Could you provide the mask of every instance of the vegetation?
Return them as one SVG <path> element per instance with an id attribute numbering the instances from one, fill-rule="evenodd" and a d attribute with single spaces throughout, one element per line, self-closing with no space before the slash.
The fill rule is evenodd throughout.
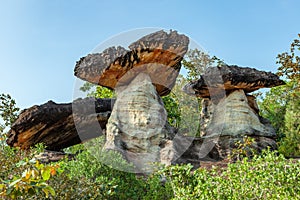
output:
<path id="1" fill-rule="evenodd" d="M 300 97 L 300 43 L 299 39 L 296 39 L 290 44 L 290 51 L 279 54 L 277 58 L 277 63 L 281 66 L 279 66 L 277 74 L 286 80 L 286 85 L 281 86 L 279 87 L 273 88 L 268 92 L 265 95 L 259 103 L 260 108 L 262 116 L 270 120 L 272 124 L 275 128 L 277 132 L 278 136 L 279 148 L 279 152 L 283 154 L 288 157 L 300 156 Z M 300 39 L 300 34 L 297 35 Z"/>
<path id="2" fill-rule="evenodd" d="M 133 174 L 117 170 L 99 161 L 94 155 L 87 151 L 83 151 L 77 155 L 76 160 L 70 161 L 64 160 L 54 164 L 41 164 L 33 160 L 33 155 L 41 151 L 41 147 L 35 148 L 28 151 L 20 151 L 17 149 L 5 146 L 0 153 L 0 160 L 3 166 L 2 172 L 0 178 L 0 197 L 6 199 L 12 198 L 21 199 L 47 199 L 47 194 L 50 199 L 58 198 L 63 199 L 296 199 L 300 198 L 300 188 L 298 187 L 300 183 L 300 162 L 286 159 L 281 155 L 278 156 L 276 152 L 265 151 L 261 156 L 255 155 L 250 161 L 246 157 L 234 163 L 228 164 L 227 168 L 214 167 L 211 169 L 200 168 L 193 171 L 191 165 L 180 165 L 165 167 L 146 177 Z M 84 148 L 80 145 L 71 148 L 74 150 Z M 115 155 L 115 159 L 121 159 L 121 158 Z"/>

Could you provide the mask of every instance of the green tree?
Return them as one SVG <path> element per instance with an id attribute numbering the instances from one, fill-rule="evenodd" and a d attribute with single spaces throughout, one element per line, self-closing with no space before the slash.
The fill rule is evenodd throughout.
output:
<path id="1" fill-rule="evenodd" d="M 19 109 L 20 108 L 16 107 L 16 103 L 14 99 L 8 94 L 0 94 L 0 115 L 3 120 L 5 124 L 5 126 L 9 126 L 13 124 L 13 123 L 17 118 Z"/>
<path id="2" fill-rule="evenodd" d="M 290 51 L 279 54 L 277 58 L 278 59 L 277 63 L 281 65 L 278 69 L 278 75 L 285 77 L 288 81 L 290 83 L 286 86 L 290 89 L 290 91 L 286 98 L 287 103 L 286 106 L 286 111 L 284 119 L 284 125 L 283 129 L 286 136 L 281 142 L 279 148 L 280 152 L 285 154 L 287 156 L 300 156 L 300 111 L 300 66 L 300 34 L 298 34 L 298 38 L 293 41 L 290 46 Z"/>
<path id="3" fill-rule="evenodd" d="M 182 75 L 180 73 L 176 80 L 176 83 L 171 93 L 163 98 L 164 103 L 168 114 L 168 122 L 173 126 L 179 129 L 180 133 L 193 136 L 197 135 L 199 122 L 199 105 L 198 101 L 196 97 L 187 95 L 182 91 L 182 87 L 188 82 L 186 78 Z"/>
<path id="4" fill-rule="evenodd" d="M 5 140 L 6 136 L 5 129 L 13 124 L 17 118 L 19 109 L 20 108 L 16 107 L 16 103 L 14 99 L 8 94 L 0 94 L 0 144 Z M 1 124 L 1 120 L 3 123 L 5 124 Z"/>
<path id="5" fill-rule="evenodd" d="M 103 98 L 111 98 L 115 97 L 115 93 L 111 90 L 107 88 L 97 85 L 87 82 L 85 82 L 80 88 L 81 91 L 86 92 L 88 97 Z"/>
<path id="6" fill-rule="evenodd" d="M 190 81 L 199 79 L 200 77 L 205 71 L 208 67 L 225 65 L 224 61 L 220 59 L 215 56 L 211 56 L 205 52 L 196 48 L 188 51 L 184 58 L 182 62 L 184 67 L 188 70 L 186 78 Z"/>
<path id="7" fill-rule="evenodd" d="M 285 52 L 278 55 L 277 58 L 278 59 L 276 63 L 281 65 L 278 69 L 278 73 L 276 73 L 280 76 L 285 76 L 288 80 L 293 81 L 295 81 L 295 88 L 292 88 L 299 90 L 300 82 L 300 34 L 298 34 L 298 39 L 294 39 L 290 46 L 290 52 Z"/>
<path id="8" fill-rule="evenodd" d="M 275 128 L 279 137 L 279 151 L 286 156 L 300 156 L 299 144 L 300 142 L 299 119 L 300 112 L 299 107 L 300 87 L 300 43 L 299 39 L 296 39 L 290 44 L 290 51 L 282 53 L 277 56 L 277 62 L 276 62 L 279 66 L 277 74 L 286 80 L 286 85 L 273 88 L 268 92 L 260 103 L 261 114 L 265 117 L 269 119 Z M 297 35 L 300 39 L 300 34 Z"/>
<path id="9" fill-rule="evenodd" d="M 283 129 L 286 135 L 286 137 L 282 140 L 280 145 L 279 148 L 279 152 L 291 157 L 300 156 L 300 92 L 295 92 L 292 98 L 288 103 L 286 107 L 286 113 L 284 116 L 284 125 Z"/>
<path id="10" fill-rule="evenodd" d="M 285 136 L 283 127 L 285 123 L 284 120 L 286 112 L 286 108 L 288 103 L 291 89 L 292 85 L 291 82 L 288 82 L 287 85 L 280 86 L 272 88 L 262 96 L 261 95 L 259 100 L 258 98 L 258 103 L 260 110 L 260 115 L 265 118 L 269 119 L 273 127 L 274 127 L 278 137 L 278 140 L 280 140 Z"/>

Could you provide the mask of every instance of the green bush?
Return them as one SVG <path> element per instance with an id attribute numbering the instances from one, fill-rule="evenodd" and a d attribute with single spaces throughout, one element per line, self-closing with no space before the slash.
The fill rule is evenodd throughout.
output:
<path id="1" fill-rule="evenodd" d="M 67 159 L 51 165 L 43 165 L 41 169 L 50 166 L 60 166 L 54 169 L 58 172 L 55 176 L 49 176 L 47 171 L 45 180 L 42 174 L 38 180 L 42 180 L 50 187 L 49 196 L 50 199 L 154 199 L 300 199 L 300 161 L 288 160 L 276 152 L 265 151 L 261 156 L 256 155 L 250 160 L 245 158 L 234 163 L 229 164 L 227 168 L 214 167 L 210 170 L 204 168 L 200 168 L 193 171 L 192 165 L 179 165 L 166 167 L 160 166 L 161 169 L 147 176 L 143 176 L 117 170 L 109 166 L 99 162 L 99 158 L 89 151 L 85 150 L 83 146 L 71 147 L 69 151 L 81 149 L 75 160 L 69 161 Z M 21 151 L 18 149 L 5 146 L 0 153 L 0 161 L 2 164 L 2 170 L 0 176 L 1 184 L 5 184 L 5 180 L 9 180 L 11 184 L 15 177 L 20 177 L 25 170 L 29 169 L 33 169 L 36 164 L 28 162 L 38 153 L 43 149 L 41 147 L 35 148 L 28 151 Z M 15 195 L 16 199 L 47 199 L 42 188 L 33 193 L 23 190 Z M 112 159 L 122 159 L 116 153 Z M 5 191 L 0 187 L 0 193 Z M 109 158 L 104 155 L 105 160 Z"/>
<path id="2" fill-rule="evenodd" d="M 300 190 L 299 186 L 300 182 L 300 161 L 294 162 L 290 160 L 287 160 L 281 155 L 277 157 L 276 152 L 265 151 L 261 156 L 256 156 L 250 161 L 246 158 L 235 163 L 229 164 L 227 169 L 216 168 L 216 167 L 211 170 L 200 168 L 192 172 L 192 165 L 172 166 L 164 170 L 164 172 L 171 183 L 175 195 L 174 199 L 300 199 Z"/>
<path id="3" fill-rule="evenodd" d="M 279 148 L 279 152 L 283 154 L 288 157 L 291 157 L 300 156 L 300 92 L 296 93 L 295 92 L 293 97 L 289 102 L 287 106 L 287 112 L 286 112 L 284 121 L 285 125 L 283 128 L 286 137 L 281 140 L 280 143 Z"/>
<path id="4" fill-rule="evenodd" d="M 48 184 L 48 180 L 54 176 L 59 172 L 59 165 L 55 164 L 51 164 L 45 165 L 38 162 L 33 156 L 41 152 L 45 148 L 41 145 L 37 145 L 35 148 L 25 151 L 21 151 L 20 149 L 2 145 L 1 147 L 2 149 L 0 156 L 0 161 L 3 165 L 1 170 L 0 183 L 0 197 L 5 199 L 28 198 L 32 198 L 30 197 L 43 194 L 43 196 L 49 197 L 49 195 L 55 196 L 55 192 L 53 188 Z"/>

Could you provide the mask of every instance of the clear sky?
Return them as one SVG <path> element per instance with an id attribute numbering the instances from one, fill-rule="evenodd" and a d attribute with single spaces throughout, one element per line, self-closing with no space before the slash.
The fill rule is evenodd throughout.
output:
<path id="1" fill-rule="evenodd" d="M 78 59 L 92 51 L 98 44 L 119 33 L 137 28 L 152 27 L 160 27 L 166 29 L 174 29 L 189 36 L 211 54 L 219 57 L 229 64 L 236 64 L 242 66 L 246 66 L 268 71 L 276 71 L 276 58 L 277 54 L 288 50 L 290 44 L 300 31 L 300 0 L 292 0 L 201 0 L 154 0 L 148 1 L 126 0 L 109 0 L 105 1 L 95 0 L 11 0 L 7 1 L 3 0 L 0 3 L 0 69 L 1 74 L 0 83 L 0 93 L 9 93 L 15 98 L 19 107 L 24 108 L 44 103 L 51 99 L 57 102 L 72 102 L 75 79 L 73 72 L 75 63 Z"/>

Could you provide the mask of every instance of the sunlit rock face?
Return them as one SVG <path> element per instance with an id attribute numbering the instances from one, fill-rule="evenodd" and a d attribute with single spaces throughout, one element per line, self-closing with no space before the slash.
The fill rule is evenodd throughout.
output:
<path id="1" fill-rule="evenodd" d="M 117 99 L 107 125 L 107 131 L 105 149 L 112 149 L 120 152 L 139 169 L 143 169 L 149 167 L 151 162 L 156 162 L 161 161 L 160 156 L 160 152 L 166 141 L 171 138 L 170 133 L 171 134 L 166 123 L 167 119 L 167 114 L 162 101 L 151 81 L 150 77 L 144 73 L 140 73 L 128 86 L 124 86 L 116 88 Z"/>
<path id="2" fill-rule="evenodd" d="M 201 136 L 207 139 L 204 143 L 212 140 L 216 142 L 216 147 L 210 155 L 215 155 L 210 158 L 218 160 L 224 158 L 229 155 L 236 146 L 237 141 L 242 141 L 245 136 L 252 137 L 255 141 L 251 146 L 255 151 L 259 152 L 269 147 L 272 149 L 276 149 L 276 143 L 275 141 L 276 133 L 269 121 L 258 115 L 258 108 L 254 96 L 245 94 L 244 90 L 236 90 L 221 99 L 215 104 L 209 99 L 204 99 L 202 102 L 202 109 L 200 117 Z"/>
<path id="3" fill-rule="evenodd" d="M 206 117 L 202 121 L 203 132 L 204 132 L 206 136 L 215 135 L 239 136 L 250 135 L 273 137 L 275 136 L 275 130 L 270 126 L 261 122 L 260 118 L 253 108 L 257 106 L 253 101 L 248 101 L 252 99 L 252 97 L 247 98 L 247 97 L 243 90 L 236 90 L 218 102 L 216 105 L 210 102 L 208 103 L 206 102 L 202 105 L 204 106 L 203 111 L 206 111 L 206 113 L 202 113 L 203 118 Z"/>

